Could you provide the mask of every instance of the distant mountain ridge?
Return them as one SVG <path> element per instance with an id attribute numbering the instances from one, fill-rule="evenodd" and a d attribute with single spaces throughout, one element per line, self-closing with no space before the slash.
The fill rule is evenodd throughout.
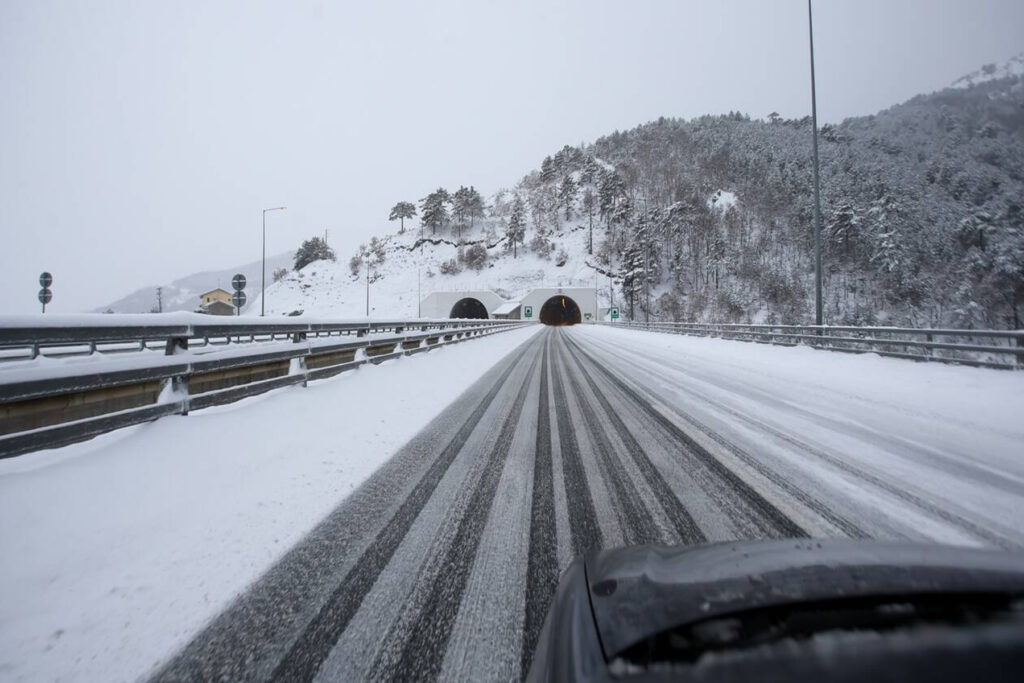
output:
<path id="1" fill-rule="evenodd" d="M 163 311 L 195 311 L 199 305 L 199 295 L 219 287 L 232 292 L 231 280 L 236 273 L 242 273 L 248 280 L 246 290 L 248 302 L 243 311 L 252 306 L 253 302 L 258 300 L 260 284 L 262 260 L 221 270 L 198 272 L 178 279 L 167 284 L 144 287 L 118 300 L 94 310 L 101 313 L 109 310 L 118 313 L 149 313 L 157 304 L 157 288 L 162 286 Z M 282 267 L 291 269 L 294 261 L 294 251 L 266 257 L 267 286 L 271 285 L 273 272 Z"/>
<path id="2" fill-rule="evenodd" d="M 984 65 L 981 69 L 961 77 L 952 83 L 950 87 L 967 87 L 998 79 L 1024 76 L 1024 51 L 1001 64 L 992 63 Z"/>

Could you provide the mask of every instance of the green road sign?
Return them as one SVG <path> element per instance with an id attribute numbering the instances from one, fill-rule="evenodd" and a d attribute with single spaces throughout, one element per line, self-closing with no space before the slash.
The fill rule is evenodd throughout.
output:
<path id="1" fill-rule="evenodd" d="M 533 311 L 532 306 L 524 306 L 524 310 L 523 312 L 524 318 L 532 318 L 532 313 Z"/>
<path id="2" fill-rule="evenodd" d="M 620 318 L 619 307 L 611 307 L 610 312 L 610 317 L 612 320 L 616 320 Z"/>

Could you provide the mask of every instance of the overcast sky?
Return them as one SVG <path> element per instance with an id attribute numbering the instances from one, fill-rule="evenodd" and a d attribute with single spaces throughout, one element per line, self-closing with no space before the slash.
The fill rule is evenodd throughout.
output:
<path id="1" fill-rule="evenodd" d="M 522 1 L 336 2 L 155 2 L 0 0 L 0 313 L 36 312 L 37 273 L 45 269 L 55 274 L 53 311 L 70 312 L 99 307 L 139 287 L 164 283 L 199 270 L 225 268 L 259 259 L 261 208 L 286 204 L 288 212 L 268 215 L 268 253 L 280 253 L 325 230 L 346 260 L 354 244 L 390 229 L 387 214 L 395 200 L 417 200 L 438 186 L 474 185 L 486 194 L 515 182 L 564 144 L 577 144 L 663 116 L 687 117 L 738 110 L 758 119 L 775 110 L 787 118 L 805 116 L 810 110 L 806 2 L 799 0 Z M 1019 0 L 816 0 L 815 11 L 819 115 L 823 122 L 872 113 L 922 92 L 932 92 L 988 62 L 1000 62 L 1024 50 L 1024 3 Z"/>

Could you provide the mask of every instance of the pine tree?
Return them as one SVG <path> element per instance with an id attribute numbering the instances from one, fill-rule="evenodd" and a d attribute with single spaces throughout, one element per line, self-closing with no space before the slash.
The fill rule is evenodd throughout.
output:
<path id="1" fill-rule="evenodd" d="M 624 198 L 625 191 L 624 184 L 621 177 L 617 172 L 612 171 L 603 173 L 599 182 L 598 192 L 599 198 L 599 211 L 602 218 L 604 218 L 609 226 L 612 219 L 612 214 L 622 198 Z"/>
<path id="2" fill-rule="evenodd" d="M 470 227 L 472 230 L 475 226 L 475 218 L 479 217 L 483 218 L 486 210 L 486 205 L 483 198 L 474 186 L 470 186 L 467 198 L 467 209 L 470 220 Z"/>
<path id="3" fill-rule="evenodd" d="M 572 219 L 572 209 L 575 203 L 578 190 L 578 186 L 571 176 L 566 176 L 560 184 L 557 191 L 558 201 L 565 209 L 565 218 L 567 221 Z"/>
<path id="4" fill-rule="evenodd" d="M 438 229 L 443 227 L 450 220 L 447 206 L 451 200 L 449 193 L 443 188 L 439 188 L 420 201 L 421 227 L 430 227 L 432 235 L 436 235 Z"/>
<path id="5" fill-rule="evenodd" d="M 541 166 L 540 179 L 543 183 L 550 183 L 554 181 L 557 174 L 557 170 L 552 157 L 548 156 L 543 161 Z"/>
<path id="6" fill-rule="evenodd" d="M 588 216 L 589 224 L 588 254 L 593 254 L 593 217 L 596 204 L 596 199 L 594 194 L 588 186 L 584 192 L 582 203 L 583 212 Z"/>
<path id="7" fill-rule="evenodd" d="M 404 219 L 416 216 L 416 207 L 412 202 L 400 201 L 392 208 L 389 217 L 389 221 L 400 220 L 400 233 L 404 233 Z"/>
<path id="8" fill-rule="evenodd" d="M 506 232 L 507 244 L 511 245 L 514 259 L 517 255 L 517 245 L 523 242 L 525 238 L 525 205 L 522 198 L 517 195 L 514 201 Z"/>
<path id="9" fill-rule="evenodd" d="M 471 189 L 461 186 L 452 196 L 452 213 L 453 225 L 459 238 L 461 238 L 462 231 L 466 226 L 465 221 L 470 209 L 471 195 Z"/>
<path id="10" fill-rule="evenodd" d="M 314 237 L 304 241 L 296 252 L 294 263 L 294 270 L 299 270 L 311 263 L 318 260 L 328 260 L 335 261 L 336 259 L 334 251 L 322 237 Z"/>
<path id="11" fill-rule="evenodd" d="M 644 263 L 644 249 L 635 239 L 627 247 L 621 262 L 620 272 L 622 280 L 622 295 L 629 300 L 630 319 L 635 321 L 635 299 L 638 294 L 643 291 L 643 280 L 645 276 Z"/>

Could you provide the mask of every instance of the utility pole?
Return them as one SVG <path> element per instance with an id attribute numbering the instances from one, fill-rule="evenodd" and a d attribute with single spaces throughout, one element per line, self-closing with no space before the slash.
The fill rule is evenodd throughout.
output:
<path id="1" fill-rule="evenodd" d="M 422 268 L 418 267 L 417 276 L 417 318 L 422 318 L 421 309 L 422 296 L 421 291 L 421 269 Z"/>
<path id="2" fill-rule="evenodd" d="M 162 313 L 162 287 L 157 287 L 158 313 Z"/>
<path id="3" fill-rule="evenodd" d="M 366 316 L 369 317 L 370 307 L 369 308 L 370 285 L 370 261 L 369 254 L 367 254 L 366 259 Z"/>
<path id="4" fill-rule="evenodd" d="M 814 194 L 815 210 L 814 214 L 815 260 L 815 324 L 819 326 L 823 325 L 822 276 L 821 216 L 820 197 L 819 160 L 817 133 L 814 55 L 812 9 L 812 0 L 808 0 L 808 16 L 811 74 L 812 116 L 812 136 L 814 175 Z"/>
<path id="5" fill-rule="evenodd" d="M 266 248 L 266 213 L 269 211 L 286 211 L 286 206 L 268 208 L 262 209 L 262 269 L 261 292 L 261 317 L 265 316 L 265 293 L 266 271 L 266 260 L 265 256 Z"/>

